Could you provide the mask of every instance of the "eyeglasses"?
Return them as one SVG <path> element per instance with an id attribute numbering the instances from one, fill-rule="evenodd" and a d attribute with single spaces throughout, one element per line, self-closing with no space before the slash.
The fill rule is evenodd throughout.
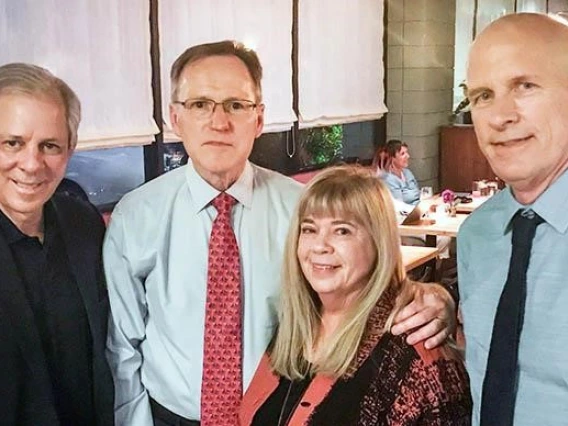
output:
<path id="1" fill-rule="evenodd" d="M 174 101 L 173 103 L 182 105 L 191 115 L 197 118 L 210 118 L 214 112 L 217 105 L 222 105 L 224 111 L 231 116 L 236 118 L 245 116 L 258 106 L 256 103 L 248 100 L 232 99 L 228 99 L 221 102 L 217 102 L 213 100 L 204 98 L 198 99 L 188 99 L 184 101 Z"/>

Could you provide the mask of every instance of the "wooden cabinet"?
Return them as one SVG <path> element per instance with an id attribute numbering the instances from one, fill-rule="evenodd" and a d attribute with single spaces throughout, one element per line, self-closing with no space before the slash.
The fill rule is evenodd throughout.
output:
<path id="1" fill-rule="evenodd" d="M 489 164 L 481 152 L 478 146 L 476 136 L 472 125 L 442 126 L 440 144 L 440 189 L 450 189 L 461 192 L 470 192 L 474 180 L 486 179 L 493 180 L 495 176 Z"/>

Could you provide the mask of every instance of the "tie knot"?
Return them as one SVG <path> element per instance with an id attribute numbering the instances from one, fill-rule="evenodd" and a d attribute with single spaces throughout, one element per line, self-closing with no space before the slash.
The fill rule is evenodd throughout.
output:
<path id="1" fill-rule="evenodd" d="M 512 232 L 513 230 L 512 241 L 513 245 L 526 245 L 530 246 L 535 235 L 536 229 L 545 220 L 532 210 L 519 210 L 512 219 Z"/>
<path id="2" fill-rule="evenodd" d="M 539 225 L 544 222 L 544 219 L 531 209 L 525 209 L 527 210 L 519 209 L 513 219 L 513 224 L 512 224 L 514 228 L 521 227 L 535 228 Z"/>
<path id="3" fill-rule="evenodd" d="M 225 192 L 221 192 L 212 202 L 212 204 L 216 209 L 220 215 L 222 215 L 230 213 L 232 209 L 236 202 L 235 198 Z"/>

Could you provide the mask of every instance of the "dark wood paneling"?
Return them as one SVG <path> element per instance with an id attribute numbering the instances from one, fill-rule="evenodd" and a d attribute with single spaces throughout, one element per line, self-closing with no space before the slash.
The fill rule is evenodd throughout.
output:
<path id="1" fill-rule="evenodd" d="M 444 126 L 441 131 L 440 152 L 440 188 L 463 192 L 470 191 L 474 180 L 486 179 L 493 180 L 495 176 L 489 164 L 479 149 L 473 127 L 472 125 L 459 125 L 457 126 Z"/>

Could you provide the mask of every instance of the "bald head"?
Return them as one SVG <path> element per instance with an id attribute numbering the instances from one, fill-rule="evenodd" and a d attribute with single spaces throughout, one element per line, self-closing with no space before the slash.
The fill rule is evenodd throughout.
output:
<path id="1" fill-rule="evenodd" d="M 541 36 L 547 36 L 552 31 L 560 30 L 561 31 L 567 29 L 567 24 L 566 20 L 560 17 L 538 13 L 517 13 L 506 15 L 490 23 L 477 37 L 480 38 L 495 31 L 520 30 L 526 33 L 531 33 Z"/>
<path id="2" fill-rule="evenodd" d="M 516 199 L 524 204 L 532 203 L 568 166 L 568 24 L 564 21 L 540 14 L 523 13 L 505 16 L 495 21 L 482 31 L 473 44 L 469 55 L 467 83 L 473 121 L 480 148 L 499 177 L 512 186 Z"/>
<path id="3" fill-rule="evenodd" d="M 568 65 L 568 22 L 564 19 L 543 14 L 531 13 L 519 13 L 504 16 L 494 21 L 483 30 L 476 38 L 470 50 L 470 61 L 480 54 L 486 54 L 493 46 L 507 44 L 513 47 L 520 47 L 527 50 L 530 48 L 548 52 L 549 60 L 560 61 Z"/>

